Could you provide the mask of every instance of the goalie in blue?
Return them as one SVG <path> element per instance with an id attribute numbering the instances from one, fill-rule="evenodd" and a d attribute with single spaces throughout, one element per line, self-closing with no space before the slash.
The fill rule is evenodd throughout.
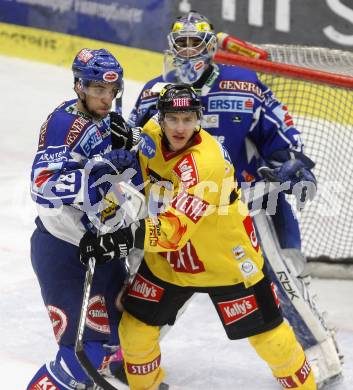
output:
<path id="1" fill-rule="evenodd" d="M 255 72 L 241 67 L 215 64 L 213 58 L 217 49 L 217 39 L 216 34 L 207 18 L 194 10 L 174 21 L 168 37 L 169 49 L 165 54 L 164 74 L 146 83 L 142 90 L 128 120 L 130 126 L 143 126 L 156 112 L 157 97 L 163 83 L 185 83 L 193 86 L 200 96 L 203 107 L 203 121 L 201 125 L 226 147 L 235 166 L 238 183 L 251 194 L 250 190 L 255 187 L 265 189 L 269 187 L 269 182 L 277 182 L 276 195 L 270 194 L 262 197 L 260 203 L 253 193 L 248 199 L 262 243 L 268 267 L 278 287 L 284 314 L 294 329 L 313 367 L 318 384 L 322 384 L 341 373 L 341 363 L 333 334 L 326 326 L 311 297 L 308 288 L 310 278 L 305 273 L 306 260 L 301 251 L 301 242 L 299 226 L 294 212 L 286 199 L 286 194 L 294 194 L 296 198 L 297 208 L 302 209 L 307 201 L 312 200 L 316 191 L 316 180 L 312 170 L 315 164 L 304 153 L 299 131 L 295 127 L 286 106 L 277 100 L 269 88 L 260 81 Z"/>

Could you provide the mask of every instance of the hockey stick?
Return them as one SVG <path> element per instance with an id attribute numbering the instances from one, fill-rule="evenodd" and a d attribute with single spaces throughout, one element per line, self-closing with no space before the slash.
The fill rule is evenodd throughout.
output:
<path id="1" fill-rule="evenodd" d="M 83 295 L 80 315 L 75 342 L 75 347 L 74 351 L 77 358 L 80 363 L 82 368 L 91 379 L 100 389 L 105 390 L 118 390 L 103 378 L 103 377 L 92 364 L 87 355 L 84 349 L 83 340 L 89 302 L 91 289 L 93 281 L 94 271 L 95 273 L 96 258 L 92 256 L 88 260 L 83 291 Z M 100 216 L 99 225 L 97 231 L 97 236 L 99 236 L 102 223 Z"/>
<path id="2" fill-rule="evenodd" d="M 117 388 L 113 386 L 103 378 L 92 364 L 88 358 L 84 350 L 83 343 L 83 338 L 89 302 L 91 288 L 95 269 L 96 259 L 93 257 L 91 257 L 88 262 L 83 292 L 83 297 L 80 316 L 78 328 L 76 336 L 75 345 L 75 354 L 85 372 L 93 381 L 99 387 L 104 390 L 117 390 Z"/>
<path id="3" fill-rule="evenodd" d="M 86 271 L 80 317 L 75 342 L 75 354 L 83 369 L 93 382 L 103 390 L 119 390 L 107 381 L 103 377 L 92 364 L 85 353 L 83 345 L 83 338 L 89 302 L 91 288 L 95 271 L 96 259 L 92 256 L 88 262 Z M 129 213 L 132 220 L 137 220 L 144 217 L 146 212 L 144 208 L 145 200 L 144 196 L 135 189 L 126 183 L 120 183 L 119 187 L 119 191 L 124 194 L 125 199 L 127 200 L 124 211 L 126 214 Z M 118 227 L 119 229 L 123 224 L 123 217 Z M 102 226 L 98 226 L 97 234 L 99 234 Z"/>

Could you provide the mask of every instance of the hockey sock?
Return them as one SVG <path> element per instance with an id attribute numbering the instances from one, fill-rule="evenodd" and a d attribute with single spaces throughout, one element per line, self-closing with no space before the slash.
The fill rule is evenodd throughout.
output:
<path id="1" fill-rule="evenodd" d="M 249 338 L 250 343 L 255 349 L 258 355 L 267 362 L 279 384 L 285 389 L 289 389 L 294 388 L 298 390 L 317 390 L 315 382 L 314 375 L 309 364 L 306 359 L 303 349 L 296 339 L 295 335 L 291 327 L 285 322 L 284 322 L 274 329 Z"/>
<path id="2" fill-rule="evenodd" d="M 131 390 L 157 390 L 164 377 L 164 371 L 160 366 L 161 355 L 158 341 L 159 339 L 159 326 L 150 326 L 140 321 L 126 312 L 124 312 L 119 326 L 119 334 L 121 343 L 128 382 Z"/>

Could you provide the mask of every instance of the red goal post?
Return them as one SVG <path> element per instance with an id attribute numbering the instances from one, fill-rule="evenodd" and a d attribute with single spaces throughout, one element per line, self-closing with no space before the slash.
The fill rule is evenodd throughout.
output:
<path id="1" fill-rule="evenodd" d="M 318 192 L 316 197 L 298 216 L 301 228 L 303 248 L 305 254 L 315 267 L 315 274 L 320 276 L 353 278 L 353 162 L 351 158 L 353 154 L 353 53 L 349 52 L 322 48 L 282 45 L 258 45 L 269 53 L 268 60 L 254 58 L 218 50 L 215 58 L 216 62 L 248 68 L 256 71 L 261 81 L 271 89 L 279 100 L 287 105 L 296 126 L 302 133 L 306 153 L 316 162 L 315 173 L 318 180 Z"/>

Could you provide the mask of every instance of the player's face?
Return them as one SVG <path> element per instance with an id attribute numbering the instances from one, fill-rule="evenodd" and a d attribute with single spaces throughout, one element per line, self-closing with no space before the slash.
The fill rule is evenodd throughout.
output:
<path id="1" fill-rule="evenodd" d="M 195 130 L 198 125 L 198 120 L 196 112 L 180 112 L 176 113 L 170 112 L 172 113 L 166 113 L 164 118 L 162 122 L 163 129 L 169 143 L 170 149 L 173 151 L 178 151 L 186 147 L 193 135 Z"/>
<path id="2" fill-rule="evenodd" d="M 83 91 L 85 94 L 85 98 L 86 104 L 90 114 L 98 118 L 103 118 L 108 115 L 112 107 L 112 103 L 116 96 L 119 91 L 117 85 L 113 83 L 111 84 L 106 83 L 102 82 L 90 82 L 89 86 L 83 87 L 82 93 Z"/>

